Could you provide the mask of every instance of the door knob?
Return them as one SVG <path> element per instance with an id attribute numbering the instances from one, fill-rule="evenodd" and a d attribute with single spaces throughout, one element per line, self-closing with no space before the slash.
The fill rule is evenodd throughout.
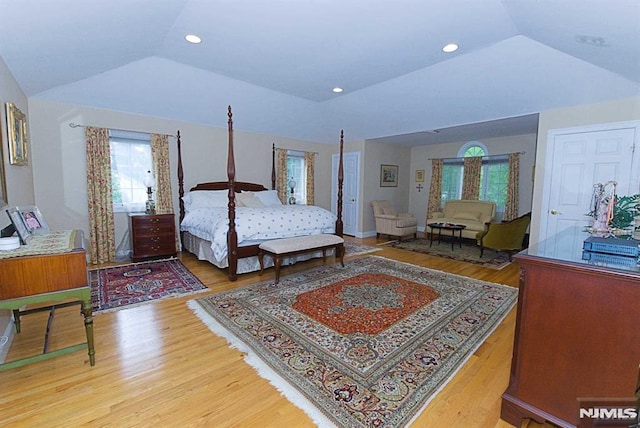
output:
<path id="1" fill-rule="evenodd" d="M 552 215 L 556 215 L 561 214 L 559 211 L 555 210 L 551 210 L 550 212 Z"/>

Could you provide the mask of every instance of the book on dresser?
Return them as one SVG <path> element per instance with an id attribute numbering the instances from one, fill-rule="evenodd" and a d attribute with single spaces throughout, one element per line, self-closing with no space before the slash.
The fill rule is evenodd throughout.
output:
<path id="1" fill-rule="evenodd" d="M 150 215 L 142 213 L 143 214 L 130 214 L 130 224 L 131 242 L 132 260 L 136 262 L 154 258 L 158 258 L 176 255 L 176 243 L 175 218 L 173 214 L 158 214 Z"/>

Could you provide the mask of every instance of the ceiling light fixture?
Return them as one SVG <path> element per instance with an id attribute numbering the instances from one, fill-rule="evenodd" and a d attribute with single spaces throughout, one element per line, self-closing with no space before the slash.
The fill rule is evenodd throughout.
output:
<path id="1" fill-rule="evenodd" d="M 334 87 L 332 91 L 335 93 L 341 93 L 343 92 L 343 88 L 338 87 Z"/>
<path id="2" fill-rule="evenodd" d="M 456 51 L 459 47 L 456 43 L 449 43 L 442 48 L 443 52 L 447 53 L 451 53 Z"/>
<path id="3" fill-rule="evenodd" d="M 577 43 L 582 44 L 588 45 L 596 47 L 603 47 L 608 46 L 606 39 L 602 37 L 585 35 L 575 35 L 575 39 Z"/>
<path id="4" fill-rule="evenodd" d="M 201 38 L 196 35 L 190 34 L 189 34 L 185 36 L 185 39 L 189 42 L 195 44 L 201 43 Z"/>

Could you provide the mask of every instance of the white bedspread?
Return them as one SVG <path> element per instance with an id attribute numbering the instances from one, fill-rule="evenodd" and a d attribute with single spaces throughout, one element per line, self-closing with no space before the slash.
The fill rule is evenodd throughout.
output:
<path id="1" fill-rule="evenodd" d="M 294 205 L 284 205 L 255 208 L 237 207 L 235 220 L 239 246 L 251 242 L 290 237 L 326 233 L 334 233 L 336 216 L 327 210 L 316 206 Z M 220 261 L 227 257 L 228 208 L 199 208 L 189 211 L 186 215 L 180 226 L 181 231 L 186 231 L 195 236 L 210 241 L 215 258 Z"/>

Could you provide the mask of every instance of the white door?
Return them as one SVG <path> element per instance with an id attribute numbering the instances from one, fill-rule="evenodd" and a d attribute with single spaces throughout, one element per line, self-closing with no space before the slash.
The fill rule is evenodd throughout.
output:
<path id="1" fill-rule="evenodd" d="M 343 231 L 345 235 L 356 236 L 358 229 L 359 173 L 360 153 L 358 152 L 343 153 L 343 223 L 344 227 Z M 332 213 L 337 214 L 337 179 L 339 158 L 339 154 L 334 154 L 332 158 L 332 195 L 331 197 Z"/>
<path id="2" fill-rule="evenodd" d="M 607 183 L 612 180 L 618 183 L 616 193 L 621 196 L 638 193 L 638 183 L 632 176 L 632 170 L 637 164 L 638 151 L 635 147 L 638 129 L 635 127 L 613 128 L 609 125 L 600 130 L 595 130 L 591 127 L 580 130 L 572 129 L 570 133 L 559 130 L 549 132 L 546 165 L 550 166 L 545 176 L 540 234 L 539 242 L 572 226 L 587 226 L 591 224 L 591 218 L 585 215 L 591 210 L 594 183 Z"/>

